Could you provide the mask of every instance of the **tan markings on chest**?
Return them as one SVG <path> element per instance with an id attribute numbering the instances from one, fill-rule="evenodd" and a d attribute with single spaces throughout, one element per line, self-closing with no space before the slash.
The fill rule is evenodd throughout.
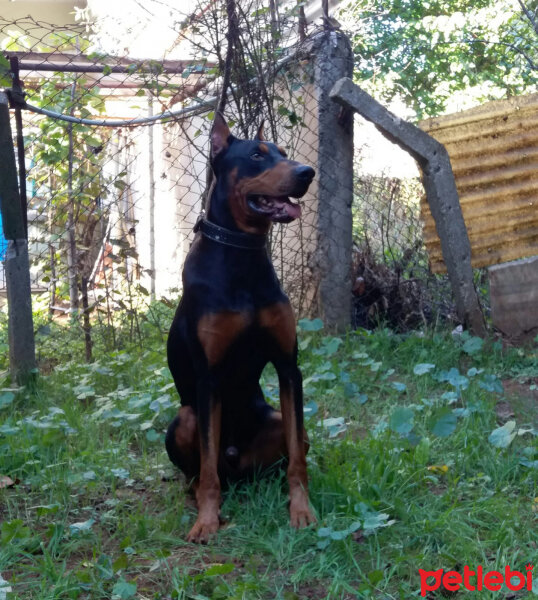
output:
<path id="1" fill-rule="evenodd" d="M 231 345 L 237 338 L 247 327 L 251 323 L 252 319 L 248 313 L 228 311 L 208 314 L 203 316 L 198 323 L 197 330 L 197 334 L 208 361 L 210 367 L 220 362 Z"/>
<path id="2" fill-rule="evenodd" d="M 289 303 L 283 302 L 268 306 L 260 310 L 258 316 L 260 327 L 267 330 L 276 341 L 283 352 L 287 354 L 292 354 L 294 350 L 296 341 L 295 319 L 292 307 Z"/>

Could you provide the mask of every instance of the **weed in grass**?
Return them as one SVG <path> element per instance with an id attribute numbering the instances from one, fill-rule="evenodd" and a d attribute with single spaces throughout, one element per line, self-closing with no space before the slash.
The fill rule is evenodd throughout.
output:
<path id="1" fill-rule="evenodd" d="M 5 389 L 0 394 L 0 474 L 13 482 L 0 487 L 0 578 L 11 587 L 10 600 L 41 600 L 118 598 L 195 599 L 411 598 L 420 596 L 419 568 L 452 570 L 480 564 L 489 569 L 519 568 L 538 561 L 536 542 L 538 463 L 536 404 L 519 404 L 522 393 L 532 394 L 538 365 L 535 351 L 503 350 L 498 344 L 440 331 L 398 336 L 387 330 L 351 332 L 343 337 L 324 336 L 320 320 L 299 322 L 300 360 L 305 382 L 305 417 L 311 442 L 308 456 L 312 504 L 320 524 L 300 532 L 288 528 L 286 480 L 281 474 L 231 488 L 225 495 L 221 513 L 226 522 L 211 546 L 199 547 L 183 541 L 195 514 L 184 480 L 171 467 L 163 449 L 163 434 L 178 402 L 165 362 L 161 334 L 148 338 L 143 347 L 96 353 L 100 358 L 88 366 L 59 350 L 60 361 L 30 389 Z M 279 404 L 275 370 L 267 369 L 263 376 L 263 390 L 271 403 Z M 38 343 L 42 358 L 51 363 L 59 338 L 43 335 Z M 510 417 L 501 420 L 494 407 L 500 399 L 508 405 Z M 497 598 L 494 592 L 482 592 L 479 598 Z"/>

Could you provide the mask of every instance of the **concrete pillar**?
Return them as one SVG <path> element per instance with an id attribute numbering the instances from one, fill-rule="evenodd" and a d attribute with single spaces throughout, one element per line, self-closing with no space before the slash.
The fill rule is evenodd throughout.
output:
<path id="1" fill-rule="evenodd" d="M 397 144 L 412 155 L 418 162 L 422 170 L 424 187 L 440 240 L 444 260 L 455 299 L 459 318 L 477 335 L 483 336 L 486 332 L 484 319 L 474 284 L 471 263 L 471 247 L 462 213 L 451 165 L 447 152 L 443 145 L 412 124 L 397 117 L 349 79 L 342 79 L 336 83 L 330 95 L 333 100 L 346 108 L 357 112 L 376 125 L 380 132 L 391 141 Z"/>
<path id="2" fill-rule="evenodd" d="M 316 40 L 313 50 L 315 62 L 315 82 L 318 98 L 318 183 L 319 187 L 318 206 L 318 237 L 314 261 L 319 283 L 317 295 L 317 307 L 319 315 L 329 329 L 343 330 L 350 325 L 351 313 L 352 213 L 353 187 L 353 119 L 351 113 L 343 111 L 342 107 L 332 101 L 329 94 L 335 83 L 342 77 L 351 77 L 353 70 L 353 53 L 348 38 L 338 31 L 326 31 Z"/>

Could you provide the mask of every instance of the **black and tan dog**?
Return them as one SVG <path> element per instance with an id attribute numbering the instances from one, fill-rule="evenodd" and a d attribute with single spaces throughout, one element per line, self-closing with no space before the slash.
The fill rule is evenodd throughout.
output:
<path id="1" fill-rule="evenodd" d="M 291 525 L 299 529 L 315 521 L 308 504 L 306 458 L 307 442 L 303 424 L 302 378 L 298 367 L 295 318 L 290 304 L 280 285 L 267 250 L 267 235 L 272 222 L 289 222 L 300 216 L 301 207 L 289 199 L 304 196 L 315 174 L 312 168 L 288 159 L 282 149 L 264 140 L 262 126 L 255 140 L 241 140 L 232 136 L 224 118 L 217 113 L 211 135 L 211 162 L 216 180 L 207 215 L 197 226 L 200 232 L 187 257 L 183 272 L 183 295 L 172 324 L 168 341 L 168 363 L 181 399 L 179 413 L 167 429 L 166 446 L 170 459 L 195 483 L 198 517 L 188 536 L 189 541 L 206 542 L 211 534 L 218 531 L 221 481 L 245 478 L 257 468 L 264 469 L 286 458 L 289 485 Z M 265 401 L 259 382 L 264 366 L 273 362 L 279 381 L 281 411 L 276 411 Z"/>

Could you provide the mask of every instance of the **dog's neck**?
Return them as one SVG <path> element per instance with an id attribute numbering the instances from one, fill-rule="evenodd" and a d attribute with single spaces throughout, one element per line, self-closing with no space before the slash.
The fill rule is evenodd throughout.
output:
<path id="1" fill-rule="evenodd" d="M 227 190 L 226 185 L 225 185 L 217 180 L 212 190 L 207 211 L 207 220 L 214 224 L 229 230 L 237 232 L 241 231 L 238 227 L 231 213 L 228 205 Z"/>
<path id="2" fill-rule="evenodd" d="M 246 250 L 262 250 L 267 248 L 267 243 L 268 239 L 266 235 L 260 235 L 231 230 L 218 225 L 205 218 L 200 218 L 196 224 L 194 230 L 195 232 L 200 231 L 204 237 L 218 243 L 223 245 Z"/>

